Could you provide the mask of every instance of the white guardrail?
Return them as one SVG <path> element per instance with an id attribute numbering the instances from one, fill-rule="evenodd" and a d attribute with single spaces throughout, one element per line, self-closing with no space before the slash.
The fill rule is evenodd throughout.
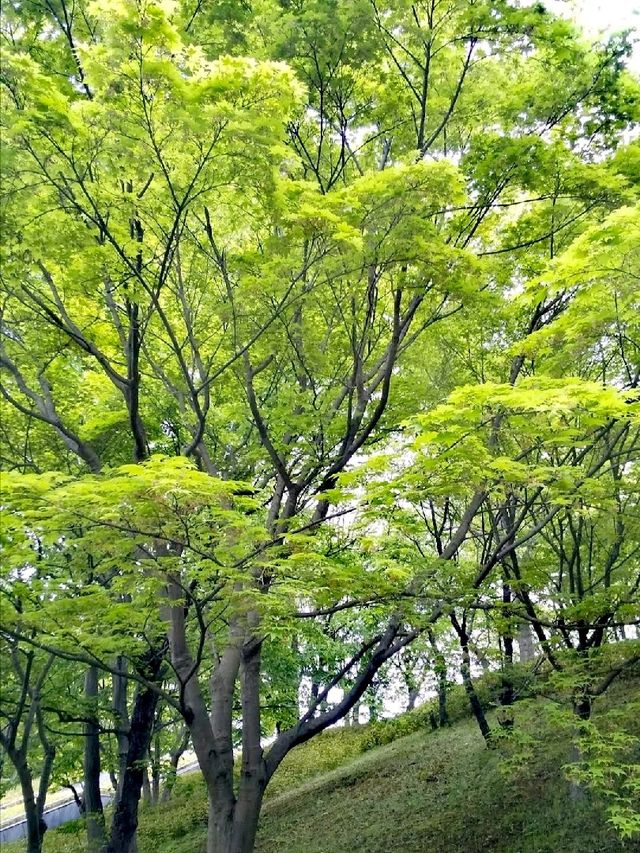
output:
<path id="1" fill-rule="evenodd" d="M 80 817 L 80 811 L 73 797 L 63 802 L 46 809 L 43 816 L 48 828 L 52 829 Z M 18 840 L 27 837 L 27 826 L 25 816 L 21 815 L 0 824 L 0 844 Z M 178 768 L 177 774 L 182 775 L 192 772 L 198 768 L 197 761 L 191 761 Z M 103 806 L 109 805 L 113 798 L 112 793 L 102 793 Z"/>

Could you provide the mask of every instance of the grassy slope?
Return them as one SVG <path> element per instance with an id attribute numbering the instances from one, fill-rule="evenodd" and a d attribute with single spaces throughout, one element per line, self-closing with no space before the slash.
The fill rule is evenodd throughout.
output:
<path id="1" fill-rule="evenodd" d="M 472 720 L 432 734 L 417 733 L 367 753 L 351 763 L 271 801 L 266 807 L 257 850 L 261 853 L 344 853 L 348 851 L 422 853 L 612 853 L 626 849 L 607 828 L 600 812 L 587 802 L 578 808 L 569 803 L 567 783 L 559 776 L 558 765 L 566 759 L 562 746 L 548 741 L 516 785 L 498 771 L 499 753 L 486 750 Z"/>
<path id="2" fill-rule="evenodd" d="M 290 754 L 270 786 L 259 833 L 257 853 L 392 853 L 614 853 L 640 850 L 638 843 L 622 844 L 608 828 L 598 805 L 587 797 L 577 806 L 569 800 L 569 788 L 560 768 L 568 759 L 569 745 L 549 730 L 515 779 L 509 779 L 499 769 L 501 749 L 486 750 L 473 720 L 464 719 L 450 728 L 433 732 L 423 730 L 362 754 L 367 728 L 328 732 Z M 206 801 L 199 773 L 180 780 L 173 799 L 159 808 L 142 807 L 138 853 L 202 853 L 206 829 Z M 80 821 L 47 834 L 45 853 L 85 853 L 85 839 Z M 533 731 L 541 725 L 533 709 L 517 711 L 516 725 L 524 731 Z M 21 850 L 21 845 L 4 845 L 4 853 Z"/>

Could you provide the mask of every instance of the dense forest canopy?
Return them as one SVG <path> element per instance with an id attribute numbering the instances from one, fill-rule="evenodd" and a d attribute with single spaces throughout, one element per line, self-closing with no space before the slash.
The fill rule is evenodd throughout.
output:
<path id="1" fill-rule="evenodd" d="M 571 22 L 534 4 L 494 0 L 198 0 L 29 0 L 6 3 L 2 13 L 2 513 L 2 782 L 22 788 L 31 853 L 42 850 L 48 788 L 82 779 L 89 851 L 133 851 L 139 799 L 150 774 L 157 800 L 171 792 L 179 757 L 192 745 L 209 797 L 207 853 L 251 852 L 265 789 L 290 750 L 367 707 L 374 716 L 389 695 L 411 707 L 433 688 L 445 724 L 447 684 L 460 679 L 487 744 L 514 735 L 514 704 L 523 688 L 553 696 L 548 708 L 576 734 L 574 787 L 595 790 L 623 838 L 640 831 L 632 707 L 597 727 L 590 711 L 616 680 L 639 667 L 640 565 L 640 206 L 640 83 L 627 71 L 631 34 L 591 44 Z M 499 674 L 500 732 L 488 720 L 473 684 L 479 667 Z M 107 830 L 100 797 L 100 769 L 110 772 L 117 795 Z"/>

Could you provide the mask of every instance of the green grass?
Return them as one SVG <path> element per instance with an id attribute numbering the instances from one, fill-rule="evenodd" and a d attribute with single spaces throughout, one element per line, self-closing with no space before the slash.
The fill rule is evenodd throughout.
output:
<path id="1" fill-rule="evenodd" d="M 355 850 L 370 853 L 394 851 L 408 853 L 599 853 L 627 850 L 605 824 L 602 815 L 593 803 L 585 802 L 579 809 L 570 805 L 567 783 L 561 778 L 557 767 L 565 758 L 557 744 L 548 743 L 515 785 L 498 771 L 499 751 L 485 749 L 473 721 L 464 721 L 449 729 L 430 734 L 420 732 L 371 751 L 346 765 L 272 800 L 265 808 L 257 850 L 263 853 L 340 853 Z"/>
<path id="2" fill-rule="evenodd" d="M 601 805 L 588 795 L 577 805 L 570 800 L 569 787 L 561 769 L 569 757 L 570 744 L 541 721 L 534 702 L 516 705 L 516 725 L 520 731 L 542 733 L 532 755 L 519 765 L 515 777 L 504 774 L 504 746 L 486 749 L 474 721 L 464 717 L 449 728 L 433 732 L 424 727 L 424 715 L 402 724 L 330 731 L 292 752 L 286 759 L 268 791 L 257 841 L 257 853 L 478 853 L 625 853 L 640 850 L 638 842 L 621 842 L 608 826 Z M 206 797 L 198 773 L 180 779 L 172 800 L 159 808 L 143 807 L 140 815 L 139 853 L 203 853 L 206 833 Z M 46 834 L 45 853 L 84 853 L 85 841 L 81 821 Z M 385 741 L 419 722 L 423 723 L 421 730 L 371 749 L 372 742 Z M 5 845 L 2 853 L 17 853 L 21 845 Z"/>

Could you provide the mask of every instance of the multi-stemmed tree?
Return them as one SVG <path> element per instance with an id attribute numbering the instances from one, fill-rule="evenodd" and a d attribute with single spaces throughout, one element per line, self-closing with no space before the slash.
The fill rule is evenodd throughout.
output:
<path id="1" fill-rule="evenodd" d="M 31 474 L 14 478 L 5 584 L 12 594 L 6 636 L 87 667 L 90 689 L 97 669 L 138 684 L 109 850 L 128 850 L 135 832 L 138 800 L 159 696 L 186 721 L 209 793 L 209 851 L 251 851 L 265 788 L 288 751 L 349 714 L 388 660 L 495 575 L 562 510 L 543 506 L 559 465 L 579 471 L 557 494 L 570 501 L 604 468 L 629 432 L 627 403 L 574 381 L 563 394 L 551 380 L 519 380 L 532 370 L 533 350 L 590 292 L 582 279 L 542 290 L 522 309 L 513 295 L 587 227 L 634 196 L 633 168 L 610 155 L 637 108 L 637 88 L 624 69 L 624 39 L 591 50 L 570 25 L 535 6 L 518 8 L 505 3 L 265 3 L 251 11 L 146 2 L 87 4 L 54 0 L 5 11 L 3 194 L 5 231 L 2 304 L 5 467 Z M 454 427 L 438 422 L 429 441 L 435 453 L 456 432 L 451 466 L 419 487 L 434 501 L 432 559 L 391 576 L 330 522 L 354 510 L 340 478 L 384 440 L 397 449 L 404 422 L 471 379 L 482 386 L 454 397 Z M 566 427 L 555 457 L 540 459 L 557 431 L 553 404 L 574 417 L 585 389 L 591 394 L 590 424 Z M 262 747 L 265 695 L 287 695 L 287 719 L 268 750 Z M 507 482 L 525 491 L 524 511 L 512 516 Z M 312 670 L 317 677 L 301 710 L 296 683 Z M 464 562 L 477 542 L 482 518 L 481 567 L 469 572 Z M 445 578 L 437 599 L 426 593 L 432 570 Z M 235 725 L 241 729 L 240 779 L 234 777 Z M 618 357 L 633 376 L 635 356 L 629 344 Z M 516 347 L 505 365 L 495 344 Z M 587 444 L 572 455 L 567 446 L 579 435 Z M 38 589 L 33 589 L 33 552 L 38 555 Z M 419 486 L 412 482 L 400 500 L 412 500 Z M 478 428 L 485 443 L 465 439 Z M 347 629 L 335 633 L 335 612 Z"/>

